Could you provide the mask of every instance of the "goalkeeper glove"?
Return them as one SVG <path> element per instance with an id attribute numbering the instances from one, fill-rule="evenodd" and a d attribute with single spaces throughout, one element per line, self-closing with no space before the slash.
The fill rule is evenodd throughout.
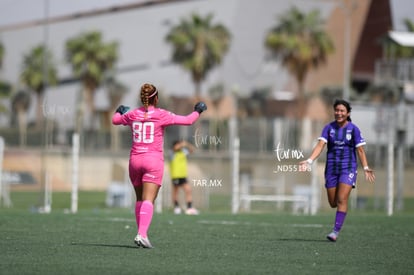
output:
<path id="1" fill-rule="evenodd" d="M 122 105 L 120 105 L 116 110 L 116 112 L 120 113 L 122 115 L 128 112 L 130 108 L 130 107 Z"/>
<path id="2" fill-rule="evenodd" d="M 203 111 L 207 110 L 207 105 L 203 102 L 199 102 L 194 106 L 194 110 L 197 111 L 200 115 Z"/>

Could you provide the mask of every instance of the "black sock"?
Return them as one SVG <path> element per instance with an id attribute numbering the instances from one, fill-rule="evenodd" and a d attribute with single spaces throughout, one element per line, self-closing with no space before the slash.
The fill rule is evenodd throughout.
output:
<path id="1" fill-rule="evenodd" d="M 187 202 L 187 208 L 192 208 L 192 202 Z"/>

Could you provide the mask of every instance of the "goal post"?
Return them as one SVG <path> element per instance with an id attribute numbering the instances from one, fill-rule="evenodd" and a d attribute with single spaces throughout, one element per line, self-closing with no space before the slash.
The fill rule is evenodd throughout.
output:
<path id="1" fill-rule="evenodd" d="M 72 182 L 71 203 L 71 213 L 77 213 L 78 207 L 78 195 L 79 173 L 79 153 L 80 141 L 79 135 L 78 133 L 74 133 L 72 137 Z"/>

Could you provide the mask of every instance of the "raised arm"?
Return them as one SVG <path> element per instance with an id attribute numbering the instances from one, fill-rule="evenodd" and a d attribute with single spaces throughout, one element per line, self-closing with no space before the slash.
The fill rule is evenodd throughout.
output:
<path id="1" fill-rule="evenodd" d="M 171 124 L 178 125 L 190 125 L 194 123 L 199 117 L 200 115 L 197 111 L 193 111 L 192 113 L 186 116 L 179 115 L 175 115 L 173 119 L 173 123 Z"/>
<path id="2" fill-rule="evenodd" d="M 122 116 L 121 114 L 116 112 L 116 113 L 113 114 L 112 119 L 112 124 L 117 125 L 123 124 L 122 123 Z"/>
<path id="3" fill-rule="evenodd" d="M 186 116 L 175 115 L 173 120 L 173 124 L 178 125 L 190 125 L 194 123 L 199 117 L 202 112 L 206 110 L 207 110 L 207 105 L 203 102 L 197 102 L 194 107 L 194 111 L 190 114 Z"/>
<path id="4" fill-rule="evenodd" d="M 125 120 L 123 118 L 123 114 L 125 114 L 130 108 L 128 106 L 120 105 L 115 112 L 112 117 L 112 123 L 115 125 L 126 124 Z"/>

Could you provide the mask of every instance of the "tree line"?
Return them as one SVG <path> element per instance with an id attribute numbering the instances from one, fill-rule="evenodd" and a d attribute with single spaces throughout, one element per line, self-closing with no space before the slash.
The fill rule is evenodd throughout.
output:
<path id="1" fill-rule="evenodd" d="M 298 85 L 298 110 L 303 110 L 305 94 L 304 82 L 309 71 L 313 70 L 325 64 L 329 55 L 333 53 L 335 49 L 332 39 L 324 29 L 325 23 L 317 9 L 306 13 L 296 7 L 292 7 L 289 11 L 278 17 L 274 26 L 269 29 L 263 43 L 264 47 L 269 51 L 271 57 L 281 63 L 284 68 L 294 77 Z M 65 61 L 70 65 L 74 78 L 81 83 L 82 91 L 82 99 L 77 107 L 75 131 L 80 132 L 85 128 L 84 121 L 89 119 L 91 124 L 95 112 L 94 99 L 96 91 L 103 84 L 107 89 L 111 109 L 116 109 L 126 91 L 126 87 L 116 79 L 114 72 L 119 56 L 119 43 L 115 41 L 105 41 L 100 31 L 91 31 L 69 38 L 65 44 Z M 205 16 L 194 13 L 187 17 L 181 18 L 178 24 L 173 25 L 165 37 L 165 42 L 172 47 L 172 62 L 179 65 L 190 74 L 195 88 L 195 96 L 199 97 L 201 93 L 201 85 L 208 73 L 221 64 L 231 45 L 232 33 L 222 24 L 213 22 L 213 13 Z M 0 80 L 0 97 L 11 97 L 11 107 L 0 105 L 0 112 L 9 112 L 15 114 L 20 131 L 24 133 L 27 126 L 26 114 L 30 106 L 30 94 L 34 93 L 37 98 L 35 126 L 40 128 L 44 127 L 44 118 L 42 107 L 46 87 L 59 84 L 58 72 L 53 53 L 43 43 L 32 48 L 28 53 L 24 54 L 18 87 L 23 87 L 16 91 L 14 85 L 4 80 Z M 389 49 L 402 56 L 413 55 L 412 49 L 405 49 L 388 40 Z M 0 69 L 7 50 L 0 40 Z M 410 30 L 414 31 L 413 23 L 406 20 L 406 25 Z"/>

